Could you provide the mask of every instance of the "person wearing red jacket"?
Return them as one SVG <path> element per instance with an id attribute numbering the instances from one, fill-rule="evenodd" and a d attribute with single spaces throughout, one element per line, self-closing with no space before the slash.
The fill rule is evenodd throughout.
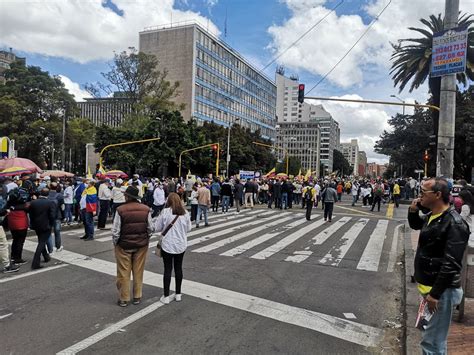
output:
<path id="1" fill-rule="evenodd" d="M 7 208 L 9 211 L 7 220 L 9 229 L 10 229 L 13 239 L 11 249 L 11 258 L 16 265 L 22 265 L 28 263 L 22 257 L 23 248 L 27 233 L 28 227 L 28 221 L 27 212 L 30 204 L 24 200 L 21 196 L 18 189 L 16 189 L 11 191 L 8 197 Z"/>

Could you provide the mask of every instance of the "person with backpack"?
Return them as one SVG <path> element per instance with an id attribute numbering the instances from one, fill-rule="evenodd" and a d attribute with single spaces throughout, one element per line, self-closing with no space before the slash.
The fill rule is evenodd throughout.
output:
<path id="1" fill-rule="evenodd" d="M 29 202 L 24 198 L 28 198 L 21 194 L 19 189 L 15 189 L 10 192 L 6 206 L 9 211 L 7 220 L 10 231 L 13 239 L 11 247 L 11 258 L 16 265 L 21 265 L 26 264 L 26 260 L 22 259 L 23 248 L 27 234 L 29 223 L 27 213 L 29 206 Z"/>
<path id="2" fill-rule="evenodd" d="M 309 183 L 308 186 L 304 187 L 303 190 L 303 198 L 306 208 L 306 220 L 310 221 L 311 219 L 311 214 L 314 202 L 315 201 L 316 191 L 313 186 L 313 183 Z"/>
<path id="3" fill-rule="evenodd" d="M 55 210 L 55 220 L 53 226 L 54 238 L 56 251 L 62 251 L 63 249 L 61 237 L 61 222 L 64 218 L 65 205 L 64 200 L 63 194 L 61 192 L 61 186 L 56 182 L 52 182 L 50 185 L 50 189 L 48 199 L 54 202 Z M 51 235 L 47 243 L 47 247 L 50 254 L 53 253 L 53 239 Z"/>
<path id="4" fill-rule="evenodd" d="M 374 210 L 375 205 L 377 204 L 378 210 L 379 213 L 380 211 L 380 207 L 384 192 L 383 184 L 377 182 L 373 191 L 373 199 L 372 206 L 370 211 L 373 212 Z"/>

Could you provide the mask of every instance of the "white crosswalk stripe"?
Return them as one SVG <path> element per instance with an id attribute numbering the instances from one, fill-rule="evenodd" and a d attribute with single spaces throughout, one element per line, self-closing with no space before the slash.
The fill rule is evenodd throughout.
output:
<path id="1" fill-rule="evenodd" d="M 192 252 L 208 252 L 239 240 L 250 236 L 253 234 L 278 225 L 298 217 L 301 217 L 301 215 L 290 215 L 289 217 L 283 218 L 277 217 L 277 219 L 269 223 L 264 224 L 255 228 L 236 234 L 228 238 L 223 239 L 195 250 Z"/>
<path id="2" fill-rule="evenodd" d="M 341 219 L 331 222 L 330 226 L 319 233 L 311 239 L 311 244 L 318 245 L 322 244 L 346 223 L 350 221 L 352 217 L 342 217 Z M 297 263 L 300 263 L 310 257 L 313 253 L 308 246 L 304 251 L 295 251 L 294 255 L 286 257 L 285 261 L 289 261 Z M 325 223 L 325 221 L 321 221 Z"/>
<path id="3" fill-rule="evenodd" d="M 320 219 L 292 233 L 286 237 L 280 240 L 276 243 L 274 245 L 270 246 L 262 251 L 255 254 L 251 256 L 251 258 L 258 259 L 266 259 L 278 252 L 282 250 L 297 240 L 318 227 L 325 223 L 323 219 Z"/>
<path id="4" fill-rule="evenodd" d="M 283 232 L 276 230 L 278 231 L 272 231 L 256 238 L 249 241 L 241 245 L 227 251 L 219 255 L 228 256 L 233 256 L 241 254 L 250 249 L 269 240 L 282 233 Z M 289 229 L 297 227 L 302 224 L 308 222 L 304 219 L 300 219 L 289 224 L 285 228 Z"/>
<path id="5" fill-rule="evenodd" d="M 220 231 L 213 233 L 200 237 L 188 241 L 188 246 L 192 246 L 208 240 L 220 237 L 247 227 L 256 225 L 264 223 L 263 221 L 257 218 L 255 221 L 247 223 L 238 223 L 237 226 L 230 229 L 226 229 L 225 231 Z M 259 214 L 257 217 L 260 217 L 270 215 L 275 215 L 274 211 L 269 211 L 264 213 Z M 279 213 L 277 218 L 281 218 Z M 203 232 L 199 231 L 200 233 L 205 232 L 205 230 L 201 231 Z M 196 235 L 198 232 L 196 229 Z"/>
<path id="6" fill-rule="evenodd" d="M 358 236 L 367 224 L 369 219 L 362 218 L 357 222 L 355 223 L 353 227 L 348 230 L 343 236 L 340 241 L 340 245 L 334 245 L 331 249 L 319 262 L 323 264 L 328 264 L 334 266 L 338 266 L 341 261 L 344 257 Z"/>
<path id="7" fill-rule="evenodd" d="M 379 264 L 383 246 L 387 231 L 389 220 L 379 220 L 376 227 L 371 235 L 369 240 L 357 266 L 357 269 L 362 270 L 373 271 L 377 271 Z"/>

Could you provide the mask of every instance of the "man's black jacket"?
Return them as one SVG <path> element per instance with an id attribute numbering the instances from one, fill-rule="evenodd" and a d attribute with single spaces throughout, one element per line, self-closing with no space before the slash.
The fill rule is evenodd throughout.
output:
<path id="1" fill-rule="evenodd" d="M 422 219 L 417 212 L 408 212 L 408 218 L 409 224 L 412 229 L 421 230 L 415 260 L 415 280 L 419 283 L 428 286 L 432 286 L 430 294 L 433 298 L 439 299 L 446 288 L 459 288 L 461 284 L 460 274 L 461 274 L 463 255 L 467 245 L 469 237 L 469 230 L 467 225 L 459 214 L 451 207 L 438 217 L 432 220 L 428 226 L 429 214 Z"/>
<path id="2" fill-rule="evenodd" d="M 56 207 L 54 201 L 50 200 L 45 197 L 41 196 L 40 198 L 31 202 L 29 211 L 30 219 L 30 225 L 33 230 L 43 232 L 47 231 L 51 231 L 55 221 L 56 217 Z"/>

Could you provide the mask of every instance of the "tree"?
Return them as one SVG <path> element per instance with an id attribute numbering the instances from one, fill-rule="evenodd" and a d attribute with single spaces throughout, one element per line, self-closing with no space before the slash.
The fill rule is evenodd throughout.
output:
<path id="1" fill-rule="evenodd" d="M 335 149 L 334 148 L 333 155 L 333 171 L 338 173 L 339 176 L 347 175 L 351 175 L 353 171 L 349 162 L 339 150 Z"/>
<path id="2" fill-rule="evenodd" d="M 63 119 L 69 120 L 74 117 L 77 112 L 77 107 L 73 97 L 67 90 L 59 77 L 50 76 L 48 72 L 43 71 L 38 67 L 26 66 L 20 62 L 10 64 L 10 68 L 3 73 L 6 79 L 5 85 L 0 85 L 0 131 L 5 135 L 15 140 L 18 155 L 32 160 L 42 167 L 52 167 L 57 161 L 51 161 L 53 146 L 60 147 L 62 140 L 62 125 Z"/>
<path id="3" fill-rule="evenodd" d="M 159 61 L 154 55 L 146 54 L 142 52 L 138 52 L 133 46 L 127 50 L 114 55 L 114 60 L 109 65 L 109 71 L 100 73 L 106 81 L 106 83 L 99 82 L 86 84 L 86 90 L 93 96 L 97 98 L 102 97 L 107 97 L 112 99 L 121 100 L 126 99 L 131 103 L 131 114 L 144 114 L 149 115 L 153 112 L 164 111 L 172 111 L 185 108 L 181 105 L 176 105 L 173 100 L 179 95 L 179 82 L 170 83 L 166 80 L 167 74 L 167 70 L 159 70 Z M 130 113 L 126 111 L 122 115 Z"/>
<path id="4" fill-rule="evenodd" d="M 69 171 L 75 173 L 84 172 L 86 168 L 85 165 L 85 146 L 87 143 L 91 143 L 95 134 L 95 125 L 89 120 L 85 118 L 75 118 L 68 122 L 66 134 L 67 148 L 69 148 L 66 152 L 66 157 L 70 151 L 71 155 L 71 160 L 72 166 L 68 167 Z"/>
<path id="5" fill-rule="evenodd" d="M 416 89 L 424 83 L 428 77 L 430 72 L 433 34 L 444 30 L 443 19 L 440 14 L 437 16 L 431 15 L 429 20 L 419 19 L 428 29 L 410 27 L 409 29 L 421 33 L 424 37 L 418 38 L 400 39 L 398 45 L 392 45 L 394 51 L 391 57 L 392 62 L 392 67 L 390 73 L 393 74 L 394 86 L 399 86 L 399 91 L 402 92 L 406 85 L 411 81 L 409 93 Z M 462 15 L 459 20 L 459 26 L 464 26 L 468 27 L 468 40 L 467 63 L 466 72 L 457 74 L 458 81 L 466 87 L 468 79 L 474 82 L 474 27 L 470 27 L 474 22 L 471 15 Z M 431 92 L 435 97 L 435 102 L 439 102 L 439 84 L 440 78 L 429 78 L 429 84 Z M 404 46 L 403 42 L 410 42 Z"/>

